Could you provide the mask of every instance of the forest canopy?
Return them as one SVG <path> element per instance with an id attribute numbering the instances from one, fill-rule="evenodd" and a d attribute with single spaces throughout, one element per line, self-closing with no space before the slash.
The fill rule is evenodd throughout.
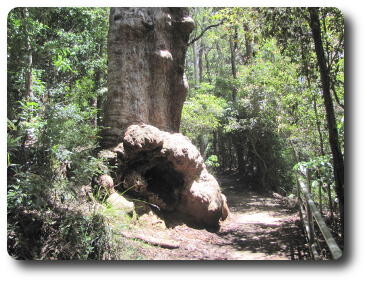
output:
<path id="1" fill-rule="evenodd" d="M 182 131 L 193 139 L 206 157 L 217 155 L 221 169 L 238 169 L 243 177 L 250 186 L 282 192 L 289 192 L 295 185 L 291 170 L 301 164 L 317 170 L 317 179 L 332 181 L 333 159 L 330 147 L 327 118 L 317 58 L 307 8 L 193 8 L 193 13 L 197 26 L 192 38 L 200 37 L 190 45 L 186 62 L 190 88 L 190 93 L 183 110 Z M 338 133 L 337 140 L 343 154 L 344 142 L 344 26 L 343 18 L 339 10 L 331 8 L 320 8 L 319 14 L 326 65 L 328 72 L 331 97 L 335 114 L 335 125 Z M 210 126 L 201 131 L 192 126 L 192 119 L 198 119 L 197 127 L 208 122 Z M 206 28 L 216 24 L 220 25 L 206 30 Z M 213 103 L 222 109 L 213 109 Z"/>

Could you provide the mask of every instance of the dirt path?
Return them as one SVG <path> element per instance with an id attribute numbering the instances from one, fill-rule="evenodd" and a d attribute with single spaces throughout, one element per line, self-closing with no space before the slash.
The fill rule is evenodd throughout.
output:
<path id="1" fill-rule="evenodd" d="M 309 259 L 303 236 L 301 231 L 297 225 L 298 215 L 278 199 L 274 198 L 270 195 L 266 196 L 244 190 L 239 182 L 233 176 L 223 177 L 218 180 L 227 198 L 231 216 L 221 224 L 220 231 L 210 232 L 204 229 L 195 229 L 183 224 L 176 225 L 170 228 L 166 228 L 162 221 L 151 216 L 149 228 L 142 231 L 146 236 L 175 242 L 179 244 L 178 248 L 174 249 L 146 246 L 140 250 L 146 259 L 161 260 L 298 260 Z"/>

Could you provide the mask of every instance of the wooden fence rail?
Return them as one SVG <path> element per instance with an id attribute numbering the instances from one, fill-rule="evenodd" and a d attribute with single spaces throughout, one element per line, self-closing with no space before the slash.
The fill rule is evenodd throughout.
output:
<path id="1" fill-rule="evenodd" d="M 342 257 L 342 252 L 332 235 L 322 216 L 316 206 L 314 202 L 310 193 L 311 191 L 309 182 L 305 182 L 302 178 L 308 178 L 308 172 L 305 170 L 300 170 L 298 178 L 298 201 L 300 209 L 300 217 L 304 224 L 308 239 L 310 247 L 311 252 L 315 260 L 321 259 L 317 249 L 320 245 L 318 241 L 315 233 L 314 220 L 318 226 L 330 252 L 333 259 L 336 260 Z"/>

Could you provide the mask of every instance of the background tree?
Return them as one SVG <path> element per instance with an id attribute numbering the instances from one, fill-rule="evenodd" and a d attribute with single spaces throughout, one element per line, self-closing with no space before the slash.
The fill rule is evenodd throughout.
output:
<path id="1" fill-rule="evenodd" d="M 291 194 L 296 182 L 292 167 L 298 168 L 300 162 L 311 170 L 313 180 L 312 185 L 321 210 L 326 202 L 329 213 L 333 214 L 337 205 L 334 201 L 336 196 L 342 200 L 332 173 L 334 165 L 332 150 L 332 144 L 339 143 L 342 157 L 344 138 L 344 95 L 343 91 L 344 37 L 343 19 L 338 9 L 328 8 L 318 8 L 319 14 L 321 43 L 324 48 L 325 63 L 329 78 L 330 95 L 335 118 L 334 127 L 329 127 L 327 108 L 325 108 L 318 58 L 310 24 L 310 14 L 308 9 L 300 8 L 233 8 L 193 10 L 195 19 L 206 15 L 204 26 L 212 26 L 221 21 L 221 24 L 205 31 L 200 39 L 208 47 L 202 56 L 205 60 L 202 83 L 190 89 L 189 97 L 198 95 L 201 91 L 208 90 L 216 96 L 227 101 L 219 126 L 207 138 L 204 144 L 207 157 L 216 156 L 221 170 L 235 170 L 245 182 L 247 187 L 257 190 L 271 190 Z M 187 72 L 190 85 L 194 86 L 192 52 L 188 52 Z M 327 142 L 330 128 L 333 128 L 334 143 Z M 186 119 L 181 128 L 187 133 Z M 337 87 L 334 92 L 332 85 L 333 81 Z M 195 140 L 198 145 L 204 143 Z"/>
<path id="2" fill-rule="evenodd" d="M 310 18 L 310 24 L 313 36 L 320 74 L 324 102 L 328 126 L 330 146 L 333 158 L 333 165 L 336 187 L 335 187 L 340 203 L 340 213 L 343 224 L 344 214 L 344 162 L 342 153 L 340 149 L 338 134 L 331 92 L 331 86 L 330 75 L 325 56 L 321 33 L 320 21 L 317 8 L 309 8 Z"/>

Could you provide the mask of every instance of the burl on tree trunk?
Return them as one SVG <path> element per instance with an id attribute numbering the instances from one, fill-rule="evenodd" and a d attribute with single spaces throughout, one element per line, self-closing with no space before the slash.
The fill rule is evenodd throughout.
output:
<path id="1" fill-rule="evenodd" d="M 117 182 L 123 184 L 123 189 L 135 194 L 164 211 L 174 211 L 190 217 L 195 223 L 207 226 L 217 226 L 220 219 L 225 219 L 229 213 L 225 198 L 221 193 L 219 186 L 214 177 L 207 172 L 200 153 L 188 138 L 178 133 L 182 108 L 187 94 L 187 85 L 184 75 L 184 63 L 189 35 L 195 26 L 186 8 L 112 8 L 110 14 L 110 26 L 108 42 L 108 95 L 104 105 L 104 128 L 102 145 L 115 155 L 118 166 Z"/>

